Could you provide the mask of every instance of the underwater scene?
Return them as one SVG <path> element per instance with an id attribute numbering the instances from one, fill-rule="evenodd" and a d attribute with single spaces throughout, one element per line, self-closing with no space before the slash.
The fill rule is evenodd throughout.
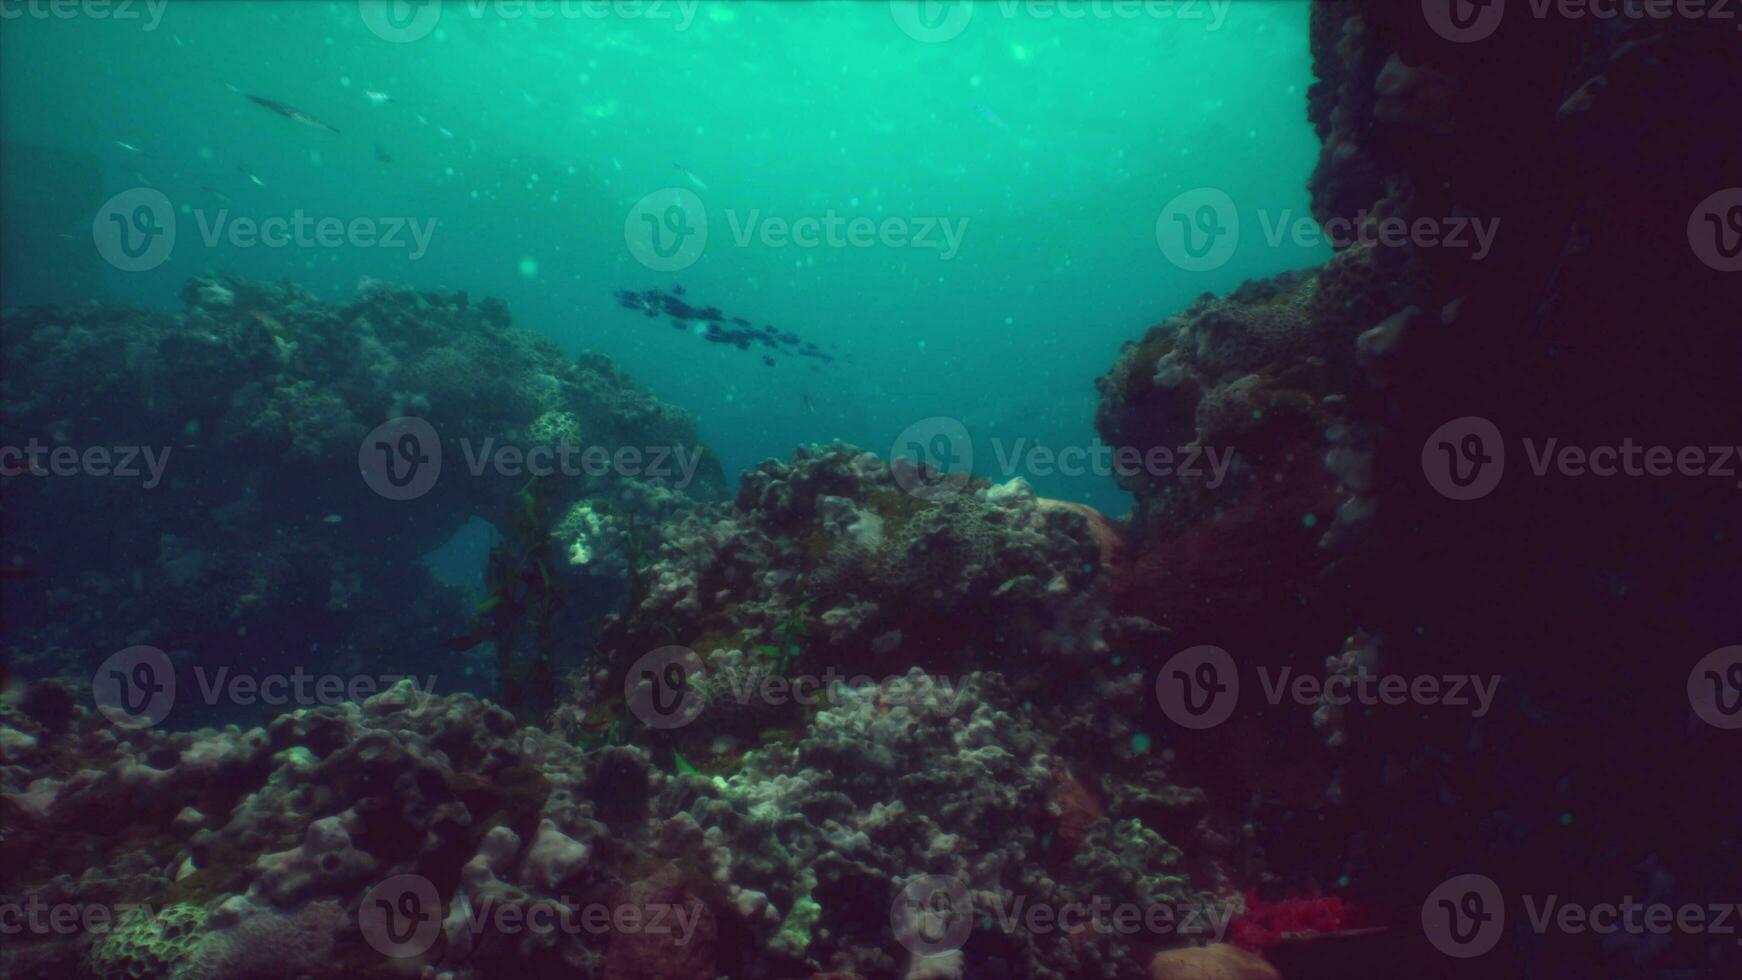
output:
<path id="1" fill-rule="evenodd" d="M 1657 0 L 0 0 L 0 978 L 71 980 L 1437 980 L 1723 980 L 1742 973 L 1742 2 Z"/>

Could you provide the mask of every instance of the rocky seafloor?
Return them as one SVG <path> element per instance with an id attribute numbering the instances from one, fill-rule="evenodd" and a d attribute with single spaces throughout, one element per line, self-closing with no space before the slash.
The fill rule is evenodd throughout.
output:
<path id="1" fill-rule="evenodd" d="M 1111 447 L 1229 447 L 1227 477 L 1133 474 L 1124 518 L 1037 497 L 1023 481 L 949 480 L 847 445 L 812 446 L 744 473 L 734 497 L 692 422 L 596 355 L 566 358 L 491 302 L 365 283 L 346 304 L 218 275 L 191 282 L 176 316 L 94 305 L 9 311 L 0 322 L 5 444 L 155 446 L 169 453 L 158 482 L 5 477 L 0 793 L 0 974 L 19 977 L 192 978 L 318 977 L 905 978 L 1720 977 L 1742 975 L 1736 937 L 1713 928 L 1581 930 L 1537 924 L 1539 903 L 1715 908 L 1742 900 L 1738 738 L 1689 707 L 1689 669 L 1742 635 L 1742 515 L 1733 481 L 1514 477 L 1481 501 L 1452 500 L 1424 479 L 1423 446 L 1448 421 L 1468 416 L 1573 445 L 1734 446 L 1742 414 L 1742 288 L 1688 250 L 1687 211 L 1742 175 L 1742 131 L 1729 116 L 1742 36 L 1711 20 L 1517 17 L 1481 45 L 1448 41 L 1413 3 L 1319 0 L 1312 15 L 1317 83 L 1306 107 L 1325 144 L 1311 187 L 1317 218 L 1486 216 L 1504 229 L 1488 258 L 1383 241 L 1347 244 L 1327 264 L 1200 299 L 1117 352 L 1101 383 L 1097 430 Z M 376 427 L 407 416 L 429 424 L 452 471 L 485 443 L 516 458 L 668 447 L 692 469 L 613 465 L 542 480 L 503 462 L 397 501 L 365 472 Z M 1363 674 L 1474 684 L 1481 709 L 1262 696 L 1282 671 L 1317 683 Z M 1428 919 L 1444 884 L 1479 874 L 1503 895 L 1507 931 L 1479 956 L 1449 956 Z M 1210 647 L 1238 662 L 1240 701 L 1218 724 L 1185 725 L 1165 683 Z M 501 532 L 477 596 L 439 582 L 423 558 L 477 514 Z M 178 685 L 169 700 L 104 697 L 117 675 Z M 221 673 L 290 679 L 287 697 L 212 685 Z"/>

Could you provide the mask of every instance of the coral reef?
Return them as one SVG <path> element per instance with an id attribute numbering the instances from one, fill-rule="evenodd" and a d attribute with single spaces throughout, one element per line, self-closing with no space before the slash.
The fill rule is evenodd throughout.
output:
<path id="1" fill-rule="evenodd" d="M 842 685 L 798 739 L 750 750 L 730 777 L 665 773 L 635 746 L 583 752 L 471 695 L 427 696 L 408 682 L 364 702 L 289 711 L 263 729 L 169 733 L 151 729 L 116 735 L 99 713 L 85 709 L 47 746 L 0 769 L 10 800 L 33 773 L 62 772 L 34 810 L 0 804 L 0 847 L 22 907 L 139 905 L 144 909 L 82 951 L 75 936 L 26 934 L 2 953 L 8 976 L 73 975 L 83 965 L 101 975 L 243 977 L 273 956 L 312 976 L 358 976 L 386 962 L 356 942 L 334 948 L 334 931 L 356 918 L 372 890 L 409 874 L 431 884 L 447 911 L 441 936 L 416 952 L 417 961 L 455 978 L 547 967 L 593 977 L 751 976 L 834 969 L 869 977 L 918 975 L 912 955 L 888 943 L 886 912 L 915 875 L 960 881 L 979 913 L 967 961 L 1032 977 L 1133 976 L 1152 953 L 1187 938 L 1164 934 L 1132 938 L 1102 923 L 1079 934 L 997 925 L 1029 903 L 1113 902 L 1183 908 L 1210 904 L 1228 885 L 1214 867 L 1181 859 L 1202 832 L 1184 825 L 1175 845 L 1132 810 L 1078 818 L 1076 835 L 1064 834 L 1054 798 L 1064 760 L 996 674 L 973 673 L 952 684 L 915 669 L 887 685 Z M 690 910 L 683 935 L 606 925 L 534 929 L 537 908 L 563 918 L 625 907 Z M 144 835 L 107 834 L 107 812 L 126 806 Z M 36 719 L 8 708 L 5 721 L 17 730 L 47 734 Z M 58 858 L 70 848 L 82 852 L 82 873 L 67 873 Z"/>
<path id="2" fill-rule="evenodd" d="M 335 667 L 425 668 L 445 653 L 441 641 L 466 632 L 463 597 L 432 579 L 424 559 L 474 517 L 504 525 L 540 462 L 551 464 L 537 491 L 555 513 L 582 499 L 609 499 L 620 513 L 653 504 L 639 519 L 651 526 L 688 502 L 723 497 L 724 475 L 687 416 L 651 396 L 599 354 L 566 359 L 548 339 L 512 327 L 500 302 L 471 303 L 464 294 L 420 293 L 365 280 L 349 304 L 323 303 L 295 286 L 205 276 L 188 283 L 177 316 L 98 306 L 25 309 L 0 318 L 7 445 L 41 446 L 40 467 L 60 454 L 114 446 L 103 473 L 79 480 L 8 479 L 6 562 L 32 575 L 6 581 L 9 659 L 18 664 L 96 666 L 88 652 L 148 641 L 194 663 L 216 662 L 239 641 L 293 664 L 312 648 Z M 370 430 L 401 415 L 420 417 L 440 444 L 442 466 L 433 485 L 413 500 L 386 499 L 357 477 Z M 611 604 L 602 598 L 587 605 L 594 619 Z M 406 645 L 407 636 L 431 637 L 420 649 Z"/>
<path id="3" fill-rule="evenodd" d="M 801 450 L 791 463 L 768 462 L 744 475 L 733 506 L 695 511 L 665 525 L 658 557 L 646 568 L 646 600 L 607 627 L 602 645 L 620 658 L 581 686 L 583 700 L 620 698 L 626 671 L 641 655 L 676 642 L 693 650 L 716 683 L 756 687 L 756 676 L 801 669 L 808 674 L 899 674 L 916 665 L 933 672 L 962 672 L 996 665 L 1019 691 L 1045 685 L 1060 664 L 1076 669 L 1107 654 L 1102 638 L 1107 572 L 1090 518 L 1078 510 L 1044 504 L 1020 481 L 1002 486 L 973 485 L 929 501 L 906 493 L 889 465 L 868 452 L 838 445 Z M 797 718 L 795 711 L 763 708 L 754 720 L 740 712 L 712 711 L 677 734 L 698 754 L 725 728 L 782 728 Z"/>
<path id="4" fill-rule="evenodd" d="M 1689 717 L 1685 664 L 1736 638 L 1741 522 L 1731 481 L 1593 484 L 1516 461 L 1491 496 L 1463 501 L 1436 489 L 1421 449 L 1448 420 L 1477 415 L 1514 439 L 1729 447 L 1742 429 L 1733 295 L 1689 246 L 1687 210 L 1742 172 L 1742 135 L 1721 113 L 1737 50 L 1724 22 L 1514 16 L 1480 44 L 1442 37 L 1414 2 L 1317 0 L 1310 27 L 1317 75 L 1306 109 L 1324 144 L 1309 190 L 1321 223 L 1492 221 L 1491 255 L 1411 241 L 1339 240 L 1329 262 L 1199 298 L 1126 346 L 1099 385 L 1098 432 L 1114 447 L 1203 453 L 1225 467 L 1125 475 L 1129 520 L 1037 496 L 1025 482 L 921 481 L 915 469 L 837 442 L 751 468 L 733 495 L 690 421 L 593 353 L 569 360 L 493 303 L 364 283 L 350 304 L 321 303 L 292 286 L 197 278 L 175 316 L 94 305 L 10 312 L 0 320 L 7 444 L 151 446 L 162 452 L 147 485 L 8 477 L 0 743 L 0 860 L 4 910 L 122 910 L 105 924 L 26 928 L 0 946 L 0 973 L 20 977 L 783 978 L 1245 978 L 1450 974 L 1413 925 L 1436 884 L 1478 870 L 1514 896 L 1555 895 L 1589 905 L 1640 894 L 1673 906 L 1732 896 L 1742 781 L 1724 778 L 1724 735 Z M 229 717 L 183 709 L 174 724 L 125 725 L 87 688 L 98 659 L 149 643 L 177 670 L 222 666 L 374 675 L 420 667 L 444 681 Z M 1735 945 L 1715 936 L 1586 938 L 1511 929 L 1480 974 L 1664 979 L 1732 968 Z M 368 434 L 404 415 L 429 425 L 451 472 L 408 503 L 369 485 Z M 1195 726 L 1163 694 L 1174 656 L 1227 657 L 1245 685 L 1228 720 Z M 1478 711 L 1333 696 L 1380 673 L 1407 682 L 1455 677 L 1488 685 Z M 702 339 L 808 352 L 799 341 L 656 291 L 620 295 L 629 308 L 713 325 Z M 438 584 L 424 560 L 474 517 L 497 531 L 478 595 Z M 544 479 L 524 463 L 671 447 L 679 479 L 616 463 Z"/>

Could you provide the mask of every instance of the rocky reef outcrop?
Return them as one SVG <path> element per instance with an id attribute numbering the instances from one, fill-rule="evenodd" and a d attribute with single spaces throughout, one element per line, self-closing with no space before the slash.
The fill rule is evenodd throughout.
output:
<path id="1" fill-rule="evenodd" d="M 1414 909 L 1445 879 L 1480 868 L 1509 896 L 1556 893 L 1569 902 L 1648 893 L 1690 900 L 1735 884 L 1700 856 L 1734 848 L 1735 780 L 1711 781 L 1709 748 L 1724 735 L 1690 715 L 1685 679 L 1704 654 L 1733 643 L 1742 623 L 1720 594 L 1742 579 L 1733 543 L 1742 519 L 1732 481 L 1680 466 L 1604 478 L 1581 465 L 1587 454 L 1638 448 L 1709 459 L 1737 432 L 1735 289 L 1711 238 L 1742 168 L 1742 139 L 1712 99 L 1738 64 L 1733 19 L 1687 8 L 1602 15 L 1581 5 L 1396 3 L 1320 0 L 1311 13 L 1316 75 L 1308 112 L 1324 143 L 1310 186 L 1316 218 L 1352 231 L 1329 264 L 1204 298 L 1127 347 L 1103 382 L 1098 428 L 1113 445 L 1215 447 L 1237 459 L 1229 481 L 1133 479 L 1132 564 L 1117 574 L 1113 612 L 1177 630 L 1169 640 L 1224 646 L 1243 668 L 1315 675 L 1484 678 L 1498 690 L 1496 709 L 1318 705 L 1308 722 L 1291 709 L 1221 726 L 1182 757 L 1211 796 L 1244 785 L 1274 880 L 1342 878 L 1382 908 Z M 1660 978 L 1734 963 L 1734 950 L 1708 938 L 1586 940 L 1553 933 L 1504 942 L 1484 970 Z M 1488 463 L 1505 451 L 1498 482 L 1461 497 L 1435 481 L 1442 441 L 1464 452 L 1471 419 L 1486 424 Z M 1421 941 L 1388 961 L 1448 971 L 1445 959 Z M 1677 798 L 1675 817 L 1644 818 L 1626 799 Z"/>
<path id="2" fill-rule="evenodd" d="M 297 287 L 210 276 L 187 284 L 185 312 L 173 315 L 92 305 L 10 311 L 0 322 L 5 443 L 25 455 L 6 461 L 6 639 L 13 664 L 95 668 L 99 651 L 149 642 L 187 664 L 228 662 L 223 651 L 245 645 L 269 665 L 315 659 L 336 669 L 429 669 L 449 653 L 444 641 L 467 632 L 469 611 L 456 591 L 434 581 L 425 559 L 471 519 L 487 521 L 512 540 L 516 517 L 533 507 L 558 516 L 578 507 L 600 520 L 569 524 L 549 569 L 597 619 L 621 591 L 621 557 L 610 577 L 587 574 L 609 565 L 632 521 L 652 528 L 675 509 L 724 494 L 723 473 L 689 417 L 658 400 L 598 354 L 569 358 L 538 334 L 513 328 L 502 303 L 364 282 L 349 304 L 323 303 Z"/>

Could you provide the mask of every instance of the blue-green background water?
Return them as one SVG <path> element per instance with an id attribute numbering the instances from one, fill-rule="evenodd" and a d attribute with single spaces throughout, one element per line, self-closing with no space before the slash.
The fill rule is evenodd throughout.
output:
<path id="1" fill-rule="evenodd" d="M 567 350 L 599 349 L 664 398 L 692 412 L 732 473 L 802 443 L 841 438 L 887 454 L 900 430 L 930 415 L 962 419 L 995 477 L 992 441 L 1026 438 L 1056 449 L 1091 444 L 1096 378 L 1129 340 L 1198 294 L 1325 258 L 1321 248 L 1264 244 L 1264 220 L 1308 215 L 1304 181 L 1319 148 L 1303 108 L 1311 77 L 1304 2 L 1242 2 L 1227 6 L 978 3 L 949 40 L 920 41 L 901 28 L 910 13 L 886 3 L 708 3 L 646 7 L 450 2 L 429 35 L 401 44 L 377 36 L 356 2 L 172 2 L 164 9 L 133 8 L 136 19 L 38 16 L 11 0 L 0 35 L 0 130 L 5 137 L 5 304 L 102 298 L 171 310 L 187 277 L 209 269 L 298 282 L 326 299 L 345 300 L 361 276 L 506 299 L 518 325 L 552 336 Z M 613 291 L 677 285 L 694 301 L 789 330 L 851 358 L 817 368 L 708 343 L 617 306 Z M 207 246 L 196 222 L 294 215 L 434 220 L 428 253 L 414 260 L 410 249 Z M 790 219 L 837 216 L 944 220 L 963 230 L 959 253 L 895 247 L 774 247 L 733 234 L 752 215 Z M 162 190 L 182 213 L 171 258 L 148 272 L 124 273 L 97 261 L 89 218 L 110 195 L 144 185 Z M 1175 194 L 1207 185 L 1239 201 L 1247 246 L 1213 273 L 1182 272 L 1156 246 L 1156 215 Z M 672 186 L 695 191 L 710 215 L 710 244 L 694 265 L 669 275 L 645 268 L 625 245 L 625 219 L 643 196 Z M 1124 497 L 1106 480 L 1023 473 L 1043 492 L 1123 511 Z M 275 98 L 328 122 L 339 134 L 300 125 L 248 102 L 241 92 Z M 96 186 L 63 160 L 93 161 Z"/>

